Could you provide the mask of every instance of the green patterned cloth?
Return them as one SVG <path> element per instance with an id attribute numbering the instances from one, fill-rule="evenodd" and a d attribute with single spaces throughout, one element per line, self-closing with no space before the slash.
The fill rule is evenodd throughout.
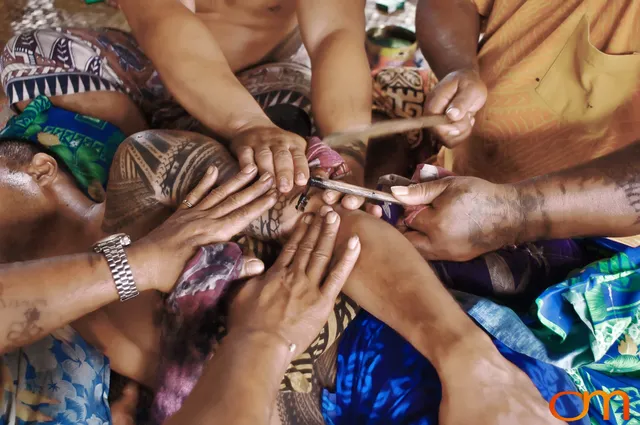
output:
<path id="1" fill-rule="evenodd" d="M 53 106 L 46 96 L 38 96 L 28 105 L 22 113 L 12 118 L 4 129 L 0 131 L 0 137 L 12 137 L 30 140 L 47 150 L 64 163 L 74 177 L 77 184 L 89 198 L 97 202 L 104 202 L 109 169 L 117 148 L 125 138 L 124 134 L 110 123 Z"/>
<path id="2" fill-rule="evenodd" d="M 572 367 L 567 369 L 580 391 L 586 392 L 619 390 L 627 393 L 630 400 L 631 419 L 627 422 L 623 417 L 623 400 L 619 397 L 612 398 L 612 410 L 615 420 L 607 423 L 626 424 L 640 424 L 640 337 L 640 249 L 629 249 L 610 258 L 591 264 L 578 274 L 547 290 L 536 301 L 536 315 L 541 326 L 536 328 L 535 332 L 548 348 L 555 352 L 579 353 L 572 359 Z M 604 407 L 601 398 L 595 398 L 591 400 L 597 404 L 601 415 Z M 604 423 L 600 420 L 592 419 L 592 423 Z"/>

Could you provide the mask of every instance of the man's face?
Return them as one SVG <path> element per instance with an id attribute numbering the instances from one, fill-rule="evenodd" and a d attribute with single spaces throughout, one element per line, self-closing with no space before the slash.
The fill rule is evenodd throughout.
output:
<path id="1" fill-rule="evenodd" d="M 23 225 L 28 224 L 43 214 L 46 208 L 46 200 L 39 186 L 25 169 L 15 168 L 8 167 L 0 161 L 0 228 L 8 229 L 10 226 Z"/>

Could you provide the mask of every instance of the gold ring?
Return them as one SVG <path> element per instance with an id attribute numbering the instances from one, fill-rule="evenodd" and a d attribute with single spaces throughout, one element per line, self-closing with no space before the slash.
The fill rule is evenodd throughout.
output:
<path id="1" fill-rule="evenodd" d="M 192 208 L 194 205 L 191 203 L 186 199 L 185 199 L 181 202 L 188 208 Z"/>

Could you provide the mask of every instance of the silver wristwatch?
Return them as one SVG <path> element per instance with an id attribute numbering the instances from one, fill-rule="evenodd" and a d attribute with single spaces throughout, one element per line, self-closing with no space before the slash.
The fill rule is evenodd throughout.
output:
<path id="1" fill-rule="evenodd" d="M 129 236 L 123 233 L 119 233 L 110 236 L 95 243 L 92 249 L 97 253 L 102 253 L 106 259 L 114 280 L 117 291 L 122 302 L 129 300 L 140 294 L 135 284 L 132 272 L 124 248 L 131 244 L 131 240 Z"/>

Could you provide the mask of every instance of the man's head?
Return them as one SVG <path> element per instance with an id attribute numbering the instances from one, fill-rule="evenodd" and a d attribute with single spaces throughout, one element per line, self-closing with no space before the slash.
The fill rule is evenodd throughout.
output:
<path id="1" fill-rule="evenodd" d="M 0 227 L 5 228 L 17 224 L 27 225 L 55 213 L 60 203 L 72 196 L 84 196 L 76 187 L 67 171 L 63 167 L 51 154 L 47 153 L 33 142 L 15 138 L 5 138 L 0 140 Z"/>

